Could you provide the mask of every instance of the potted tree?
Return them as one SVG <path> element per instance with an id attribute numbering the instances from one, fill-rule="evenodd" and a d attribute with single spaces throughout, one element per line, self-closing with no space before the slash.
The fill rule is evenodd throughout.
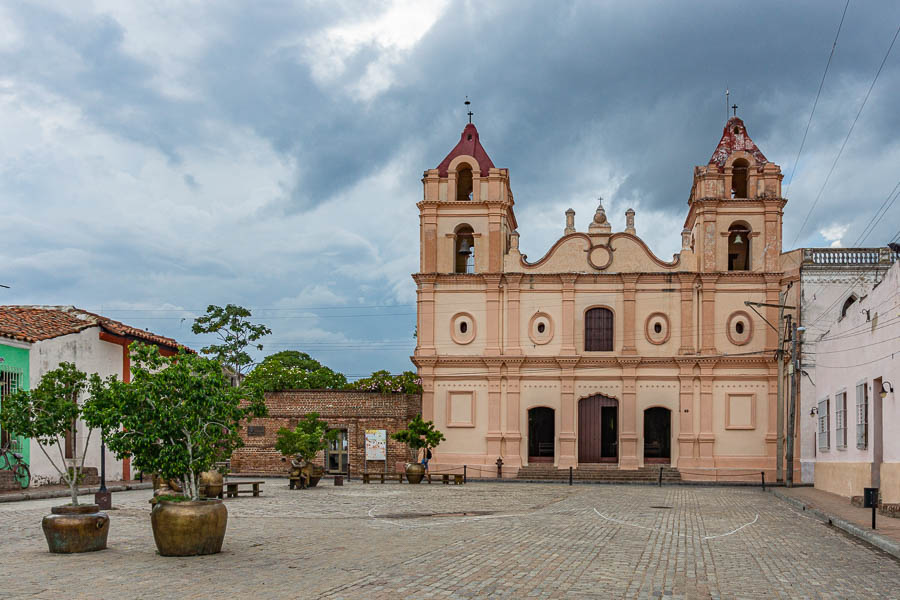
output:
<path id="1" fill-rule="evenodd" d="M 59 367 L 45 374 L 36 388 L 30 391 L 19 391 L 3 399 L 0 409 L 0 427 L 37 441 L 37 446 L 70 489 L 71 503 L 51 508 L 51 514 L 43 518 L 42 527 L 51 553 L 73 553 L 106 549 L 110 518 L 95 504 L 78 504 L 79 484 L 82 480 L 85 456 L 93 429 L 88 427 L 84 443 L 84 450 L 78 458 L 77 447 L 73 459 L 66 459 L 64 450 L 66 434 L 71 431 L 84 410 L 88 409 L 92 400 L 87 398 L 81 406 L 79 400 L 87 388 L 87 376 L 71 363 L 63 362 Z"/>
<path id="2" fill-rule="evenodd" d="M 436 448 L 445 438 L 441 432 L 435 429 L 432 421 L 423 421 L 421 415 L 417 415 L 408 425 L 407 429 L 400 430 L 391 435 L 392 439 L 408 445 L 412 461 L 406 464 L 406 476 L 410 484 L 417 484 L 421 482 L 425 473 L 424 465 L 418 462 L 418 453 L 421 449 L 425 454 L 432 448 Z"/>
<path id="3" fill-rule="evenodd" d="M 301 487 L 315 487 L 324 474 L 324 468 L 312 463 L 318 452 L 326 449 L 329 442 L 335 440 L 338 434 L 337 430 L 328 430 L 326 421 L 320 420 L 317 412 L 306 413 L 294 430 L 282 427 L 277 432 L 276 450 L 280 451 L 285 457 L 293 457 L 291 461 L 292 466 L 291 479 L 298 479 Z"/>
<path id="4" fill-rule="evenodd" d="M 143 472 L 158 473 L 163 480 L 175 480 L 181 490 L 180 495 L 159 495 L 151 512 L 151 522 L 158 551 L 162 556 L 187 556 L 218 553 L 221 549 L 227 524 L 227 509 L 220 499 L 201 498 L 201 474 L 209 470 L 216 461 L 227 457 L 241 444 L 240 423 L 267 412 L 261 395 L 256 387 L 234 388 L 217 361 L 204 358 L 183 349 L 175 356 L 167 357 L 160 355 L 158 348 L 135 342 L 130 346 L 132 382 L 128 384 L 113 380 L 101 382 L 97 376 L 92 379 L 93 419 L 103 423 L 107 445 L 119 457 L 131 455 L 134 464 Z"/>

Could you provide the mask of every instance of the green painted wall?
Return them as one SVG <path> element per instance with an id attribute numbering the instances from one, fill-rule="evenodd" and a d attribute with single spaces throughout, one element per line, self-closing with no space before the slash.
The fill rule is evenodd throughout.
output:
<path id="1" fill-rule="evenodd" d="M 0 371 L 5 370 L 14 370 L 22 374 L 19 380 L 21 389 L 29 390 L 29 350 L 5 345 L 0 341 Z M 18 436 L 19 446 L 19 450 L 24 456 L 26 463 L 30 464 L 30 445 L 25 438 Z M 2 396 L 3 390 L 0 388 L 0 404 L 2 404 Z"/>

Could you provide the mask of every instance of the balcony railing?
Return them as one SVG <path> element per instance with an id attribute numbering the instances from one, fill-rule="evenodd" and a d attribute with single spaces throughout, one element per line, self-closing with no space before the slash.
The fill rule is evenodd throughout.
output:
<path id="1" fill-rule="evenodd" d="M 900 255 L 889 248 L 803 248 L 803 263 L 818 265 L 876 265 L 880 264 L 889 265 L 900 259 Z"/>

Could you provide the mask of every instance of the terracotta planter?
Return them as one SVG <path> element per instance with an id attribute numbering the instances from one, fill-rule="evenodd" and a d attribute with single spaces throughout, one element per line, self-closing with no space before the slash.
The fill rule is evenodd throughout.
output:
<path id="1" fill-rule="evenodd" d="M 215 499 L 178 502 L 164 500 L 157 503 L 151 513 L 151 521 L 155 541 L 160 555 L 165 556 L 188 556 L 214 554 L 221 551 L 227 524 L 227 509 L 221 500 Z"/>
<path id="2" fill-rule="evenodd" d="M 107 514 L 99 511 L 99 506 L 95 504 L 87 504 L 74 506 L 70 505 L 51 507 L 52 514 L 44 517 L 42 521 L 42 527 L 51 553 L 75 553 L 95 551 L 106 549 L 109 529 L 109 518 Z"/>
<path id="3" fill-rule="evenodd" d="M 210 471 L 201 473 L 200 480 L 200 493 L 208 498 L 217 498 L 221 496 L 224 488 L 224 478 L 223 474 L 217 471 Z"/>
<path id="4" fill-rule="evenodd" d="M 410 463 L 406 465 L 406 476 L 410 484 L 419 484 L 423 480 L 425 473 L 425 469 L 423 465 L 419 463 Z"/>
<path id="5" fill-rule="evenodd" d="M 312 470 L 310 474 L 309 487 L 315 487 L 324 475 L 324 468 L 316 465 L 312 465 Z"/>

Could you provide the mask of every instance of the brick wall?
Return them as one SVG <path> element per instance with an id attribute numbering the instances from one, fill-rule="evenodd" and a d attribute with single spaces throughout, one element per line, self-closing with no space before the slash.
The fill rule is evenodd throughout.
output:
<path id="1" fill-rule="evenodd" d="M 249 432 L 263 435 L 248 435 L 248 427 L 243 428 L 242 435 L 245 446 L 236 450 L 231 459 L 231 471 L 235 473 L 261 475 L 287 475 L 290 463 L 275 449 L 276 433 L 281 427 L 294 428 L 302 417 L 309 412 L 318 412 L 321 419 L 326 421 L 331 429 L 345 429 L 348 434 L 348 456 L 352 475 L 361 473 L 365 469 L 371 472 L 382 472 L 385 467 L 384 461 L 365 461 L 365 429 L 386 429 L 388 436 L 388 470 L 395 470 L 397 462 L 404 463 L 408 460 L 409 452 L 406 446 L 390 439 L 391 434 L 405 427 L 412 418 L 421 412 L 421 395 L 385 394 L 374 392 L 331 390 L 298 390 L 266 393 L 266 401 L 269 417 L 251 420 Z M 320 453 L 316 460 L 317 464 L 324 466 L 324 453 Z"/>

